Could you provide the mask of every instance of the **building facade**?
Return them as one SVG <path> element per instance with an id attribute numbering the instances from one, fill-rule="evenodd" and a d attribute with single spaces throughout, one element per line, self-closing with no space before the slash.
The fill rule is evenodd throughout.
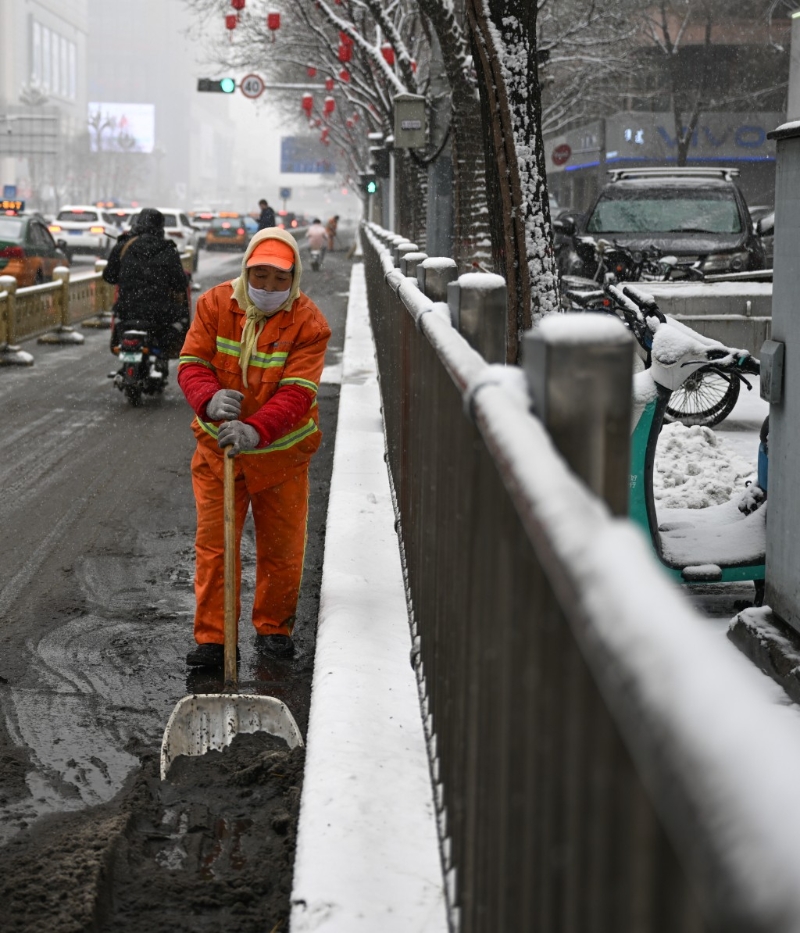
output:
<path id="1" fill-rule="evenodd" d="M 57 204 L 70 190 L 73 167 L 71 155 L 86 131 L 87 81 L 87 56 L 89 21 L 89 0 L 0 0 L 0 180 L 7 192 L 14 190 L 33 207 L 54 211 Z"/>

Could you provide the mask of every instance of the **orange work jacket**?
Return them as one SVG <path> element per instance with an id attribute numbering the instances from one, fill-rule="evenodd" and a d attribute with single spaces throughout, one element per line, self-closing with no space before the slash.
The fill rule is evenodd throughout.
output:
<path id="1" fill-rule="evenodd" d="M 214 372 L 222 388 L 235 389 L 244 394 L 240 418 L 244 420 L 257 412 L 283 385 L 297 385 L 313 393 L 314 400 L 308 413 L 291 429 L 266 447 L 244 452 L 236 459 L 246 478 L 248 487 L 253 493 L 279 482 L 292 469 L 309 460 L 321 443 L 316 395 L 324 364 L 324 356 L 331 331 L 319 308 L 302 292 L 289 308 L 267 319 L 251 357 L 247 375 L 248 386 L 244 385 L 240 363 L 240 342 L 245 322 L 245 314 L 233 297 L 232 283 L 226 282 L 211 289 L 200 297 L 194 318 L 181 352 L 179 366 L 201 364 Z M 196 415 L 192 424 L 200 451 L 212 469 L 221 479 L 223 474 L 223 454 L 217 443 L 219 422 L 204 421 Z"/>

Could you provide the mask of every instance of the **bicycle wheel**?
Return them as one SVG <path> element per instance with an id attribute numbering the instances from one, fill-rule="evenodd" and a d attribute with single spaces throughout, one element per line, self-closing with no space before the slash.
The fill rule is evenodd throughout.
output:
<path id="1" fill-rule="evenodd" d="M 665 421 L 679 421 L 687 426 L 699 425 L 712 427 L 724 420 L 733 409 L 739 396 L 740 382 L 737 377 L 724 374 L 708 367 L 703 367 L 691 375 L 681 387 L 672 393 L 665 415 Z"/>

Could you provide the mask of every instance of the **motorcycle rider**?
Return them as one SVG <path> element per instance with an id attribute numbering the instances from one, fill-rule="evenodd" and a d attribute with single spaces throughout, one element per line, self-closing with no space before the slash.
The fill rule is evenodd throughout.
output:
<path id="1" fill-rule="evenodd" d="M 164 236 L 164 216 L 157 209 L 145 208 L 136 217 L 130 232 L 121 235 L 114 246 L 102 275 L 104 280 L 119 287 L 114 309 L 115 324 L 112 331 L 111 348 L 119 346 L 122 334 L 127 329 L 138 327 L 149 330 L 152 342 L 160 351 L 160 378 L 166 378 L 169 356 L 179 349 L 188 326 L 189 308 L 186 277 L 175 243 Z M 158 378 L 155 370 L 151 375 Z"/>
<path id="2" fill-rule="evenodd" d="M 315 218 L 312 223 L 307 229 L 306 234 L 306 239 L 310 250 L 316 250 L 320 251 L 319 265 L 321 265 L 325 257 L 325 254 L 330 242 L 328 230 L 322 224 L 319 218 Z"/>

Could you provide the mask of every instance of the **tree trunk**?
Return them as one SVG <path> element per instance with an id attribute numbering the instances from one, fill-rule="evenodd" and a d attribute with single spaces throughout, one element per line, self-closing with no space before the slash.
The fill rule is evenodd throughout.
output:
<path id="1" fill-rule="evenodd" d="M 547 196 L 543 139 L 541 133 L 541 101 L 537 74 L 536 25 L 537 5 L 526 0 L 467 0 L 467 11 L 477 57 L 476 63 L 482 95 L 486 103 L 484 137 L 490 141 L 492 171 L 486 180 L 489 187 L 496 186 L 499 211 L 492 212 L 493 244 L 499 268 L 503 269 L 508 286 L 509 307 L 508 312 L 507 359 L 511 364 L 518 361 L 521 332 L 530 327 L 535 318 L 558 309 L 558 287 Z"/>
<path id="2" fill-rule="evenodd" d="M 428 182 L 426 168 L 415 162 L 406 150 L 395 150 L 395 208 L 397 232 L 416 243 L 423 252 L 425 249 Z"/>
<path id="3" fill-rule="evenodd" d="M 474 264 L 491 264 L 489 218 L 485 188 L 486 182 L 483 143 L 483 129 L 476 86 L 470 77 L 466 54 L 465 38 L 456 21 L 451 5 L 443 0 L 419 0 L 420 9 L 427 18 L 438 39 L 451 96 L 451 133 L 454 182 L 453 199 L 453 257 L 462 269 L 472 269 Z M 436 192 L 429 192 L 429 197 L 436 197 Z"/>

